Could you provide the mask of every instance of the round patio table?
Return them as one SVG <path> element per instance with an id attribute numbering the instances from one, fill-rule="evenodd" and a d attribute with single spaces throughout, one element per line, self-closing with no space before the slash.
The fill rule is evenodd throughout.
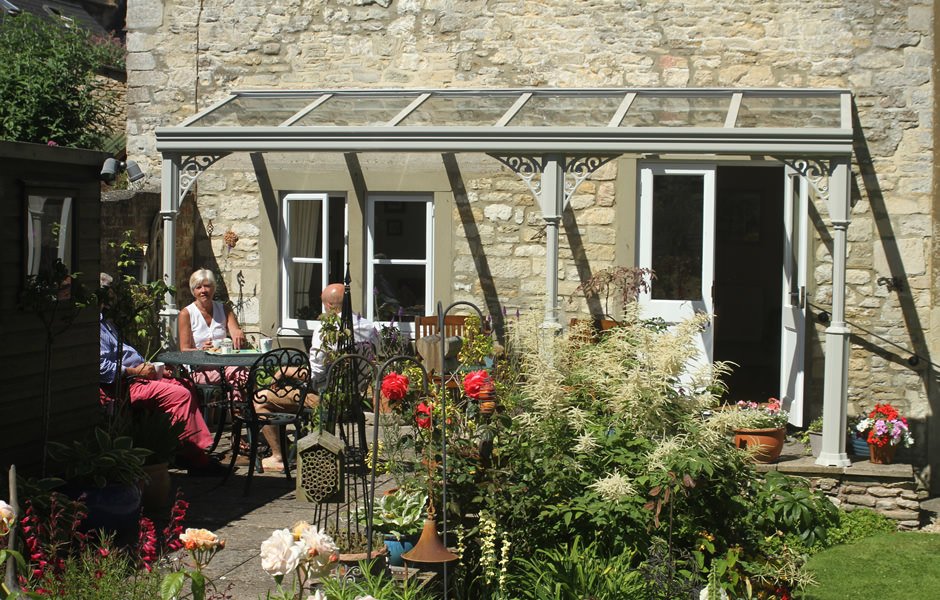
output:
<path id="1" fill-rule="evenodd" d="M 259 350 L 234 350 L 228 354 L 217 353 L 200 350 L 192 351 L 166 351 L 158 354 L 155 360 L 173 366 L 185 365 L 195 368 L 222 368 L 231 366 L 238 367 L 251 367 L 262 354 Z"/>

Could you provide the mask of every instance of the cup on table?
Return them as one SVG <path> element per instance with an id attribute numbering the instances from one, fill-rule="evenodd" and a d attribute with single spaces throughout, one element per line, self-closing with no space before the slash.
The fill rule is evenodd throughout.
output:
<path id="1" fill-rule="evenodd" d="M 222 354 L 232 354 L 234 351 L 233 341 L 229 338 L 224 338 L 226 339 L 221 340 L 221 346 L 220 346 Z"/>
<path id="2" fill-rule="evenodd" d="M 272 338 L 265 337 L 259 340 L 259 347 L 261 352 L 265 353 L 271 351 L 273 342 Z"/>
<path id="3" fill-rule="evenodd" d="M 220 349 L 222 340 L 220 339 L 213 339 L 211 343 L 212 343 L 212 348 L 215 349 Z"/>
<path id="4" fill-rule="evenodd" d="M 150 364 L 154 367 L 157 380 L 158 379 L 162 379 L 164 375 L 165 371 L 165 363 L 161 362 L 154 362 Z"/>

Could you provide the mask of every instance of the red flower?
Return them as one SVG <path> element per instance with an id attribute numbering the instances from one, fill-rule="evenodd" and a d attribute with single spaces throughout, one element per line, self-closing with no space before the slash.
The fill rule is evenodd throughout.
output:
<path id="1" fill-rule="evenodd" d="M 409 379 L 405 376 L 393 372 L 388 374 L 382 379 L 381 390 L 385 397 L 392 401 L 398 401 L 404 398 L 408 391 L 409 387 Z"/>
<path id="2" fill-rule="evenodd" d="M 420 402 L 416 408 L 416 415 L 415 419 L 416 423 L 419 428 L 428 429 L 431 427 L 431 407 L 424 402 Z"/>
<path id="3" fill-rule="evenodd" d="M 487 371 L 482 369 L 477 371 L 472 371 L 465 376 L 463 381 L 464 391 L 469 398 L 479 398 L 482 393 L 492 392 L 494 388 L 493 383 Z"/>

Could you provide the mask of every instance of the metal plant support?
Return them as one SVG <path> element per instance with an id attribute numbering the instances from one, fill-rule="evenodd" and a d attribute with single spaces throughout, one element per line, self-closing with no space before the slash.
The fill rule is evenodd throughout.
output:
<path id="1" fill-rule="evenodd" d="M 367 389 L 374 376 L 375 368 L 374 357 L 358 350 L 355 339 L 350 289 L 350 277 L 347 269 L 343 302 L 339 326 L 339 337 L 335 352 L 341 355 L 331 362 L 327 372 L 326 387 L 320 406 L 320 433 L 335 436 L 342 444 L 341 489 L 345 491 L 338 502 L 321 501 L 316 504 L 314 519 L 317 526 L 346 536 L 347 541 L 361 540 L 363 532 L 357 518 L 358 510 L 363 506 L 372 507 L 374 490 L 368 486 L 367 444 L 364 406 L 368 404 Z M 371 553 L 371 538 L 367 543 Z M 367 536 L 371 531 L 367 527 Z"/>

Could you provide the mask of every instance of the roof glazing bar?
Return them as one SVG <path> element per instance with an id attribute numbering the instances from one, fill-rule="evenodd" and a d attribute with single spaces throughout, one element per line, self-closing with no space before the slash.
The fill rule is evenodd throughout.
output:
<path id="1" fill-rule="evenodd" d="M 504 127 L 518 112 L 533 95 L 530 91 L 521 95 L 516 101 L 498 121 L 496 122 L 495 127 Z"/>
<path id="2" fill-rule="evenodd" d="M 617 127 L 623 119 L 637 95 L 636 92 L 628 92 L 625 96 L 617 110 L 611 119 L 608 126 L 613 127 Z"/>
<path id="3" fill-rule="evenodd" d="M 289 126 L 301 119 L 313 110 L 325 102 L 334 95 L 333 94 L 327 93 L 322 96 L 302 109 L 292 117 L 283 122 L 278 126 Z"/>
<path id="4" fill-rule="evenodd" d="M 743 96 L 742 92 L 736 92 L 732 94 L 729 108 L 724 125 L 725 128 L 733 128 L 737 120 L 738 113 L 740 108 Z"/>
<path id="5" fill-rule="evenodd" d="M 385 126 L 394 126 L 398 124 L 421 105 L 425 101 L 431 96 L 431 93 L 423 93 L 404 109 Z"/>

